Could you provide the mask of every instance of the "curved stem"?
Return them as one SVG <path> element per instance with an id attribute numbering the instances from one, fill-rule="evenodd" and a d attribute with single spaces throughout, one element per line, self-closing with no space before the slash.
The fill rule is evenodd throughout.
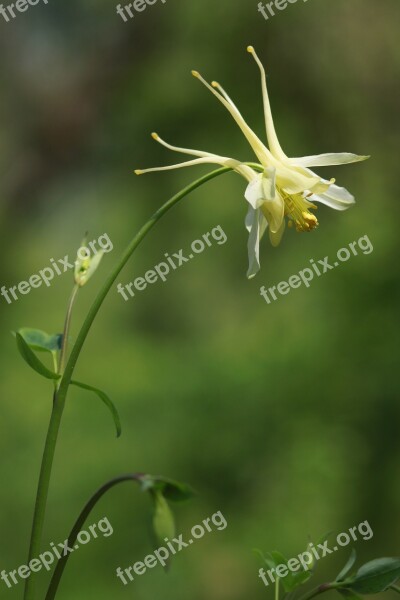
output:
<path id="1" fill-rule="evenodd" d="M 208 174 L 197 180 L 179 192 L 158 209 L 149 220 L 139 231 L 128 246 L 121 258 L 110 274 L 94 301 L 84 322 L 78 335 L 65 369 L 58 391 L 58 396 L 65 398 L 76 363 L 91 326 L 103 302 L 119 274 L 135 250 L 158 221 L 167 212 L 181 200 L 190 193 L 205 183 L 224 173 L 232 171 L 232 169 L 227 167 L 223 167 Z"/>
<path id="2" fill-rule="evenodd" d="M 309 592 L 300 597 L 299 600 L 309 600 L 312 598 L 329 590 L 334 589 L 337 587 L 341 587 L 342 584 L 343 586 L 343 582 L 338 583 L 332 582 L 333 583 L 328 583 L 320 585 Z"/>
<path id="3" fill-rule="evenodd" d="M 395 585 L 391 585 L 390 588 L 391 589 L 397 592 L 398 593 L 400 593 L 400 587 L 399 587 Z"/>
<path id="4" fill-rule="evenodd" d="M 128 474 L 113 479 L 108 482 L 98 489 L 96 493 L 92 496 L 83 509 L 75 523 L 68 538 L 68 546 L 72 548 L 86 520 L 94 507 L 103 495 L 114 486 L 126 481 L 140 481 L 140 474 Z M 54 600 L 62 576 L 70 555 L 69 553 L 59 560 L 53 573 L 45 599 L 46 600 Z"/>
<path id="5" fill-rule="evenodd" d="M 230 172 L 232 168 L 224 167 L 207 174 L 189 185 L 175 195 L 159 208 L 141 229 L 132 240 L 105 282 L 95 299 L 81 328 L 71 352 L 58 388 L 54 395 L 53 409 L 50 420 L 42 461 L 36 500 L 29 553 L 28 563 L 39 554 L 40 550 L 46 505 L 56 444 L 68 389 L 75 366 L 92 324 L 103 302 L 119 274 L 135 250 L 153 227 L 161 218 L 168 211 L 187 195 L 205 183 L 224 173 Z M 35 600 L 35 578 L 31 576 L 25 582 L 24 600 Z"/>

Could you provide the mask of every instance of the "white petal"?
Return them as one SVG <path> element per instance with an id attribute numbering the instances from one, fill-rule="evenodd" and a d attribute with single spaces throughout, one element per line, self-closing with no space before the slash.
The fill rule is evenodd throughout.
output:
<path id="1" fill-rule="evenodd" d="M 277 233 L 281 229 L 284 218 L 284 202 L 282 198 L 278 192 L 274 200 L 265 200 L 261 206 L 261 210 L 264 216 L 267 220 L 269 224 L 270 229 L 273 233 Z"/>
<path id="2" fill-rule="evenodd" d="M 278 186 L 290 195 L 293 194 L 301 193 L 307 190 L 314 191 L 325 191 L 330 184 L 327 186 L 323 183 L 323 189 L 316 190 L 316 187 L 320 187 L 322 180 L 319 176 L 311 172 L 302 173 L 293 168 L 280 164 L 277 170 L 277 176 Z"/>
<path id="3" fill-rule="evenodd" d="M 245 198 L 254 209 L 259 208 L 265 200 L 274 201 L 276 196 L 276 169 L 273 167 L 269 167 L 262 173 L 256 174 L 251 180 L 245 191 Z"/>
<path id="4" fill-rule="evenodd" d="M 348 153 L 327 153 L 325 154 L 294 158 L 290 158 L 290 163 L 297 166 L 310 167 L 341 165 L 363 161 L 369 158 L 369 156 L 365 156 Z"/>
<path id="5" fill-rule="evenodd" d="M 275 200 L 276 194 L 276 169 L 273 167 L 269 167 L 264 171 L 262 179 L 262 183 L 264 194 L 264 198 L 271 201 Z"/>
<path id="6" fill-rule="evenodd" d="M 262 174 L 260 173 L 250 182 L 246 189 L 245 194 L 245 198 L 249 203 L 254 210 L 258 209 L 264 201 L 264 191 L 263 187 Z"/>
<path id="7" fill-rule="evenodd" d="M 259 243 L 268 225 L 267 221 L 259 210 L 255 210 L 251 207 L 249 207 L 245 222 L 247 230 L 249 231 L 248 248 L 249 268 L 248 266 L 247 277 L 250 278 L 254 277 L 260 268 L 259 253 Z"/>
<path id="8" fill-rule="evenodd" d="M 355 202 L 354 197 L 344 188 L 335 185 L 331 185 L 328 190 L 324 193 L 320 194 L 314 194 L 306 198 L 311 202 L 321 203 L 334 209 L 341 211 L 346 210 L 352 206 Z"/>
<path id="9" fill-rule="evenodd" d="M 280 227 L 277 232 L 273 232 L 270 228 L 269 233 L 269 235 L 271 244 L 275 247 L 279 245 L 284 232 L 286 223 L 285 219 L 283 219 Z"/>
<path id="10" fill-rule="evenodd" d="M 355 203 L 354 197 L 346 188 L 337 186 L 336 184 L 332 184 L 329 188 L 326 193 L 328 195 L 334 199 L 351 204 Z"/>
<path id="11" fill-rule="evenodd" d="M 333 199 L 324 194 L 314 194 L 307 197 L 307 201 L 308 200 L 313 203 L 320 203 L 325 205 L 331 208 L 339 211 L 343 211 L 348 209 L 350 205 L 349 204 L 345 204 L 339 201 Z"/>

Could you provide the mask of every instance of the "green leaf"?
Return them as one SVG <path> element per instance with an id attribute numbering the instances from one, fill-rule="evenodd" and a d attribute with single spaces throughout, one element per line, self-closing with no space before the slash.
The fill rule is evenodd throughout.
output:
<path id="1" fill-rule="evenodd" d="M 272 561 L 270 559 L 267 563 L 270 562 L 274 562 L 275 568 L 281 565 L 285 565 L 288 571 L 286 575 L 280 578 L 280 581 L 286 593 L 291 592 L 304 583 L 311 577 L 310 571 L 302 570 L 298 572 L 293 571 L 289 568 L 288 563 L 289 561 L 280 553 L 276 551 L 272 551 L 270 554 Z"/>
<path id="2" fill-rule="evenodd" d="M 175 521 L 171 510 L 165 498 L 161 492 L 157 490 L 153 490 L 152 495 L 155 505 L 153 519 L 153 528 L 157 543 L 163 546 L 165 538 L 173 539 L 175 535 Z"/>
<path id="3" fill-rule="evenodd" d="M 57 351 L 61 349 L 62 338 L 62 334 L 58 334 L 50 335 L 42 331 L 37 329 L 27 328 L 22 328 L 17 331 L 23 338 L 30 348 L 37 351 L 42 351 L 53 352 Z"/>
<path id="4" fill-rule="evenodd" d="M 350 556 L 347 562 L 336 578 L 335 582 L 336 581 L 339 582 L 344 580 L 349 573 L 355 562 L 356 558 L 356 552 L 353 548 Z"/>
<path id="5" fill-rule="evenodd" d="M 146 475 L 141 478 L 141 483 L 143 491 L 150 491 L 152 490 L 161 492 L 166 499 L 173 501 L 183 501 L 192 498 L 195 494 L 194 490 L 188 485 L 168 478 Z"/>
<path id="6" fill-rule="evenodd" d="M 352 579 L 343 582 L 345 588 L 360 594 L 372 594 L 379 593 L 386 590 L 400 578 L 400 558 L 380 558 L 367 563 L 360 568 Z"/>
<path id="7" fill-rule="evenodd" d="M 37 357 L 31 349 L 20 333 L 16 332 L 16 337 L 17 347 L 21 355 L 30 367 L 45 378 L 55 380 L 60 379 L 61 375 L 54 372 L 48 369 Z"/>
<path id="8" fill-rule="evenodd" d="M 347 600 L 361 600 L 361 596 L 360 596 L 356 594 L 350 590 L 346 589 L 338 589 L 337 591 Z"/>
<path id="9" fill-rule="evenodd" d="M 102 391 L 92 386 L 73 380 L 72 379 L 71 384 L 86 390 L 94 392 L 104 403 L 109 409 L 113 418 L 116 428 L 117 433 L 117 437 L 120 437 L 122 431 L 121 426 L 120 418 L 117 410 L 115 406 L 109 397 Z"/>
<path id="10" fill-rule="evenodd" d="M 253 551 L 261 560 L 263 564 L 264 562 L 269 568 L 270 569 L 275 568 L 275 563 L 272 558 L 271 555 L 267 554 L 266 557 L 260 549 L 255 548 Z"/>

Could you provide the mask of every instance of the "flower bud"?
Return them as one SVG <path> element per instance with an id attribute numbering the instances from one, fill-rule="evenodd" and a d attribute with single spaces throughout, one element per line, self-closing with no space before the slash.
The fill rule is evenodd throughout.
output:
<path id="1" fill-rule="evenodd" d="M 103 256 L 104 252 L 102 251 L 98 252 L 91 258 L 89 249 L 84 246 L 78 249 L 77 258 L 75 262 L 75 267 L 74 276 L 76 284 L 81 287 L 86 284 L 97 268 Z"/>

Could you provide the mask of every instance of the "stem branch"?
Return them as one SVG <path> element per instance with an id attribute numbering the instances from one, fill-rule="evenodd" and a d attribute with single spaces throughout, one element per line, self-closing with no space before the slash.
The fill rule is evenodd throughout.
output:
<path id="1" fill-rule="evenodd" d="M 72 529 L 68 539 L 68 547 L 73 548 L 78 535 L 82 529 L 85 522 L 94 507 L 103 495 L 114 486 L 125 481 L 140 481 L 140 474 L 129 474 L 120 476 L 111 480 L 98 489 L 97 491 L 90 499 L 82 510 Z M 70 555 L 69 553 L 59 560 L 53 573 L 45 599 L 46 600 L 54 600 L 59 584 Z"/>

